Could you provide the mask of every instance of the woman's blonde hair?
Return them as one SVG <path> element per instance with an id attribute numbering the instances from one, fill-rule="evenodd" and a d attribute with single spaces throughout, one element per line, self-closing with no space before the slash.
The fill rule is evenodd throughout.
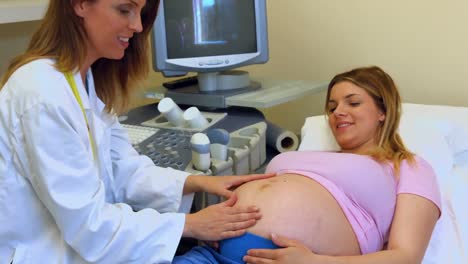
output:
<path id="1" fill-rule="evenodd" d="M 38 29 L 33 35 L 26 51 L 12 60 L 2 80 L 0 87 L 4 85 L 13 73 L 20 67 L 32 61 L 43 58 L 50 58 L 56 61 L 55 67 L 58 71 L 65 72 L 76 70 L 84 61 L 87 52 L 85 43 L 87 36 L 80 17 L 75 14 L 74 3 L 81 0 L 50 0 L 46 13 Z M 143 31 L 132 38 L 123 58 L 119 60 L 114 60 L 103 58 L 96 61 L 92 66 L 97 96 L 105 103 L 107 112 L 121 113 L 126 110 L 137 83 L 147 76 L 149 69 L 149 63 L 148 59 L 149 45 L 148 37 L 155 18 L 160 0 L 148 0 L 142 11 L 141 16 Z M 94 2 L 100 0 L 84 0 Z"/>
<path id="2" fill-rule="evenodd" d="M 380 68 L 376 66 L 372 66 L 353 69 L 353 70 L 336 75 L 329 84 L 326 98 L 326 102 L 329 102 L 331 91 L 336 84 L 343 82 L 349 82 L 364 89 L 373 99 L 376 105 L 385 115 L 385 119 L 381 125 L 376 136 L 377 148 L 373 149 L 369 154 L 379 162 L 388 161 L 392 162 L 397 173 L 399 172 L 400 165 L 403 160 L 414 162 L 414 154 L 409 151 L 405 146 L 398 132 L 401 113 L 401 100 L 399 92 L 392 78 Z M 330 113 L 326 104 L 325 110 L 328 115 Z"/>

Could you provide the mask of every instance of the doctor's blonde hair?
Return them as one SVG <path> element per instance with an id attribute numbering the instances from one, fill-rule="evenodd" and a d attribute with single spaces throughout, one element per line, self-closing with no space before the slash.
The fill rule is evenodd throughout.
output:
<path id="1" fill-rule="evenodd" d="M 34 34 L 25 53 L 12 60 L 2 80 L 0 87 L 4 85 L 13 73 L 20 67 L 32 61 L 43 58 L 50 58 L 56 61 L 56 70 L 63 72 L 68 72 L 77 69 L 84 61 L 86 54 L 85 42 L 87 36 L 80 17 L 75 14 L 74 4 L 80 1 L 88 1 L 95 2 L 100 0 L 50 0 L 46 13 L 38 29 Z M 159 0 L 148 0 L 141 14 L 142 32 L 134 35 L 130 40 L 130 45 L 126 50 L 123 58 L 119 60 L 114 60 L 103 58 L 96 61 L 92 66 L 96 92 L 99 97 L 105 104 L 107 112 L 122 113 L 129 105 L 131 96 L 139 81 L 143 80 L 147 76 L 149 69 L 149 43 L 148 39 L 158 8 Z"/>
<path id="2" fill-rule="evenodd" d="M 371 157 L 380 162 L 389 161 L 393 163 L 395 171 L 398 174 L 401 162 L 406 159 L 409 163 L 414 163 L 414 154 L 409 151 L 404 144 L 398 132 L 401 114 L 401 98 L 398 90 L 392 78 L 387 73 L 377 66 L 372 66 L 353 69 L 353 70 L 336 75 L 329 84 L 326 98 L 326 102 L 329 101 L 332 88 L 337 84 L 343 82 L 349 82 L 364 89 L 373 99 L 376 105 L 385 115 L 385 119 L 380 126 L 376 137 L 377 147 L 368 153 Z M 330 113 L 326 104 L 325 109 L 326 113 Z"/>

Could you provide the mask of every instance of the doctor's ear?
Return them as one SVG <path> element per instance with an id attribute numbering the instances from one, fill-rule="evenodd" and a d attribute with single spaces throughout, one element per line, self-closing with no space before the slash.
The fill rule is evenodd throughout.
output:
<path id="1" fill-rule="evenodd" d="M 86 15 L 88 11 L 91 4 L 92 4 L 91 1 L 87 0 L 71 0 L 71 3 L 76 15 L 82 18 L 84 18 Z"/>
<path id="2" fill-rule="evenodd" d="M 383 113 L 382 112 L 379 116 L 379 120 L 380 122 L 384 122 L 386 117 L 387 116 Z"/>

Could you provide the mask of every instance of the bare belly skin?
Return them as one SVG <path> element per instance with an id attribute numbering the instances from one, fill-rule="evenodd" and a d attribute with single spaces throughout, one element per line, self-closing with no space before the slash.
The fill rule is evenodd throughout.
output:
<path id="1" fill-rule="evenodd" d="M 263 217 L 252 227 L 247 231 L 260 236 L 270 238 L 273 233 L 301 241 L 314 253 L 329 255 L 356 255 L 360 254 L 359 244 L 352 228 L 339 205 L 332 195 L 321 185 L 308 177 L 295 174 L 284 174 L 275 177 L 246 183 L 234 190 L 238 196 L 238 201 L 236 205 L 255 205 L 259 207 Z"/>

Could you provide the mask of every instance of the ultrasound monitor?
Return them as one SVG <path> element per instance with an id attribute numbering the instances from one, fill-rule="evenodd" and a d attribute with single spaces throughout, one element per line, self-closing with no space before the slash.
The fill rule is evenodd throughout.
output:
<path id="1" fill-rule="evenodd" d="M 268 41 L 266 11 L 266 0 L 161 0 L 159 8 L 157 18 L 154 24 L 152 35 L 153 55 L 153 67 L 155 71 L 161 71 L 165 77 L 183 76 L 190 72 L 198 73 L 198 88 L 200 92 L 214 92 L 222 90 L 231 90 L 248 87 L 250 83 L 248 75 L 238 71 L 229 71 L 241 66 L 264 63 L 268 61 Z"/>

